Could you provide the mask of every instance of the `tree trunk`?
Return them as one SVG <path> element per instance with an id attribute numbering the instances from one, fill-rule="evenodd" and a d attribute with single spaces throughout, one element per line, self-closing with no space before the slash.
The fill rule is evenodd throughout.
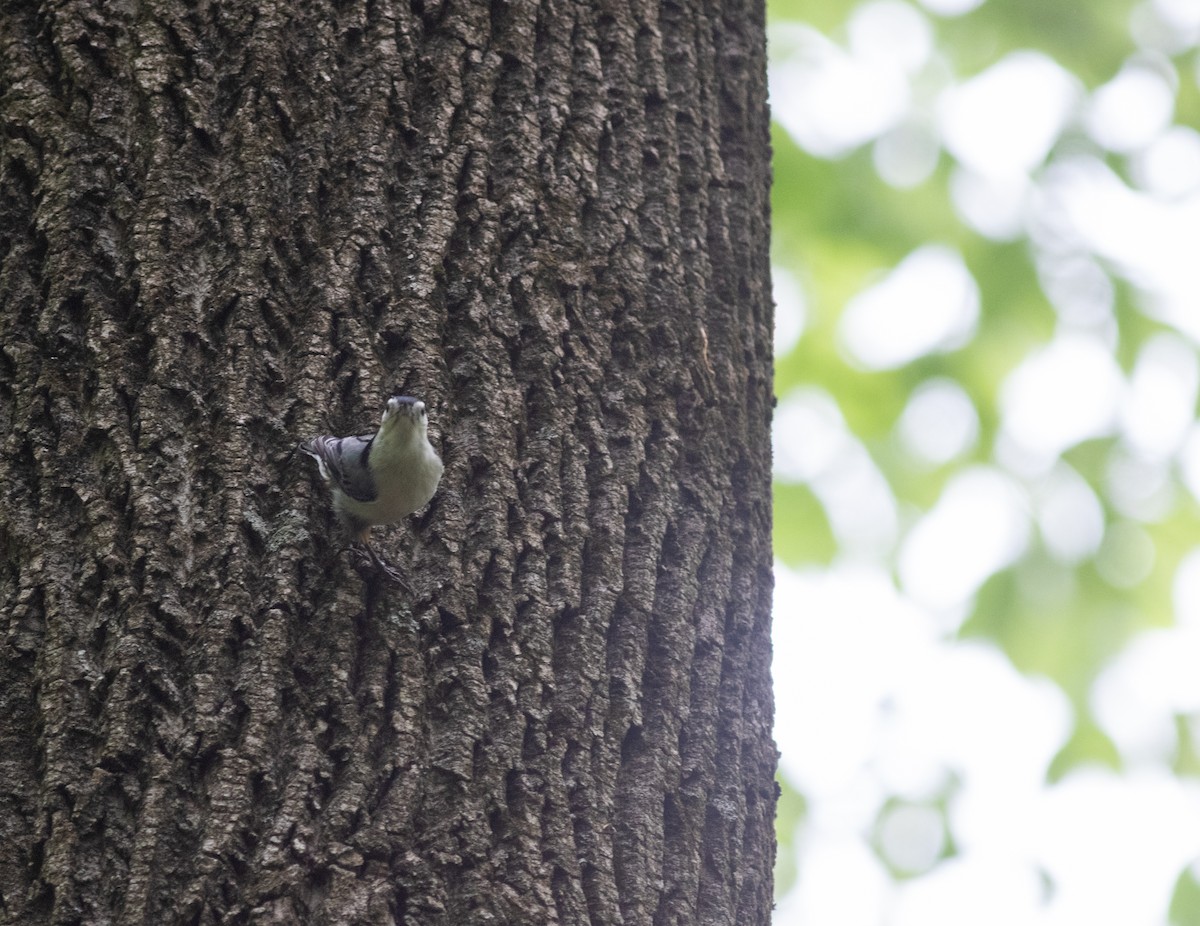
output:
<path id="1" fill-rule="evenodd" d="M 768 145 L 761 0 L 448 0 L 216 3 L 205 0 L 13 0 L 0 19 L 0 619 L 0 921 L 10 924 L 766 924 L 770 918 L 775 759 L 769 679 L 771 318 L 768 273 Z M 425 512 L 373 538 L 409 577 L 410 591 L 363 581 L 351 568 L 323 486 L 294 445 L 305 436 L 370 432 L 391 393 L 424 398 L 447 472 Z"/>

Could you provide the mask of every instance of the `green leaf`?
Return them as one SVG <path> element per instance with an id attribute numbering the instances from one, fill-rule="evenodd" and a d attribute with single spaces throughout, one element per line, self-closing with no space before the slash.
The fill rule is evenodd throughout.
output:
<path id="1" fill-rule="evenodd" d="M 809 564 L 830 562 L 836 550 L 836 545 L 823 507 L 806 485 L 776 481 L 774 487 L 775 520 L 774 547 L 776 556 L 787 565 L 795 567 Z"/>
<path id="2" fill-rule="evenodd" d="M 1169 921 L 1172 926 L 1197 926 L 1200 922 L 1200 883 L 1193 866 L 1182 871 L 1176 882 L 1169 910 Z"/>

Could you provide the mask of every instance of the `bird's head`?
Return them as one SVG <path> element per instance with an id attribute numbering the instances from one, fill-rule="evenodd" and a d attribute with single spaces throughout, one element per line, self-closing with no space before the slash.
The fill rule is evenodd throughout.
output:
<path id="1" fill-rule="evenodd" d="M 408 396 L 393 396 L 388 401 L 382 416 L 380 427 L 380 431 L 396 429 L 421 434 L 425 434 L 427 423 L 427 416 L 426 407 L 423 402 Z"/>

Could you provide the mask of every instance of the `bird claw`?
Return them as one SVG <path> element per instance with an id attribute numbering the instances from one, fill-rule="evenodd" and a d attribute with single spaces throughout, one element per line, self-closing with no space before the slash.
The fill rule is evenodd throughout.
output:
<path id="1" fill-rule="evenodd" d="M 394 565 L 379 557 L 369 544 L 356 544 L 351 547 L 352 557 L 352 565 L 364 581 L 374 581 L 381 577 L 411 593 L 411 588 L 403 575 Z"/>

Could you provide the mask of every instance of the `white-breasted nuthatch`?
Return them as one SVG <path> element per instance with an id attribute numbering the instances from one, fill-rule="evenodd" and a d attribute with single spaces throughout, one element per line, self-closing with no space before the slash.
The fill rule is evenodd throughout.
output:
<path id="1" fill-rule="evenodd" d="M 369 543 L 370 526 L 393 523 L 425 506 L 436 492 L 443 470 L 442 461 L 428 440 L 426 407 L 424 403 L 408 396 L 394 396 L 388 400 L 378 430 L 372 435 L 341 437 L 322 435 L 302 442 L 299 448 L 316 460 L 321 476 L 331 485 L 333 506 L 340 519 L 365 548 L 374 564 L 396 581 L 403 582 L 393 568 L 381 561 Z"/>

